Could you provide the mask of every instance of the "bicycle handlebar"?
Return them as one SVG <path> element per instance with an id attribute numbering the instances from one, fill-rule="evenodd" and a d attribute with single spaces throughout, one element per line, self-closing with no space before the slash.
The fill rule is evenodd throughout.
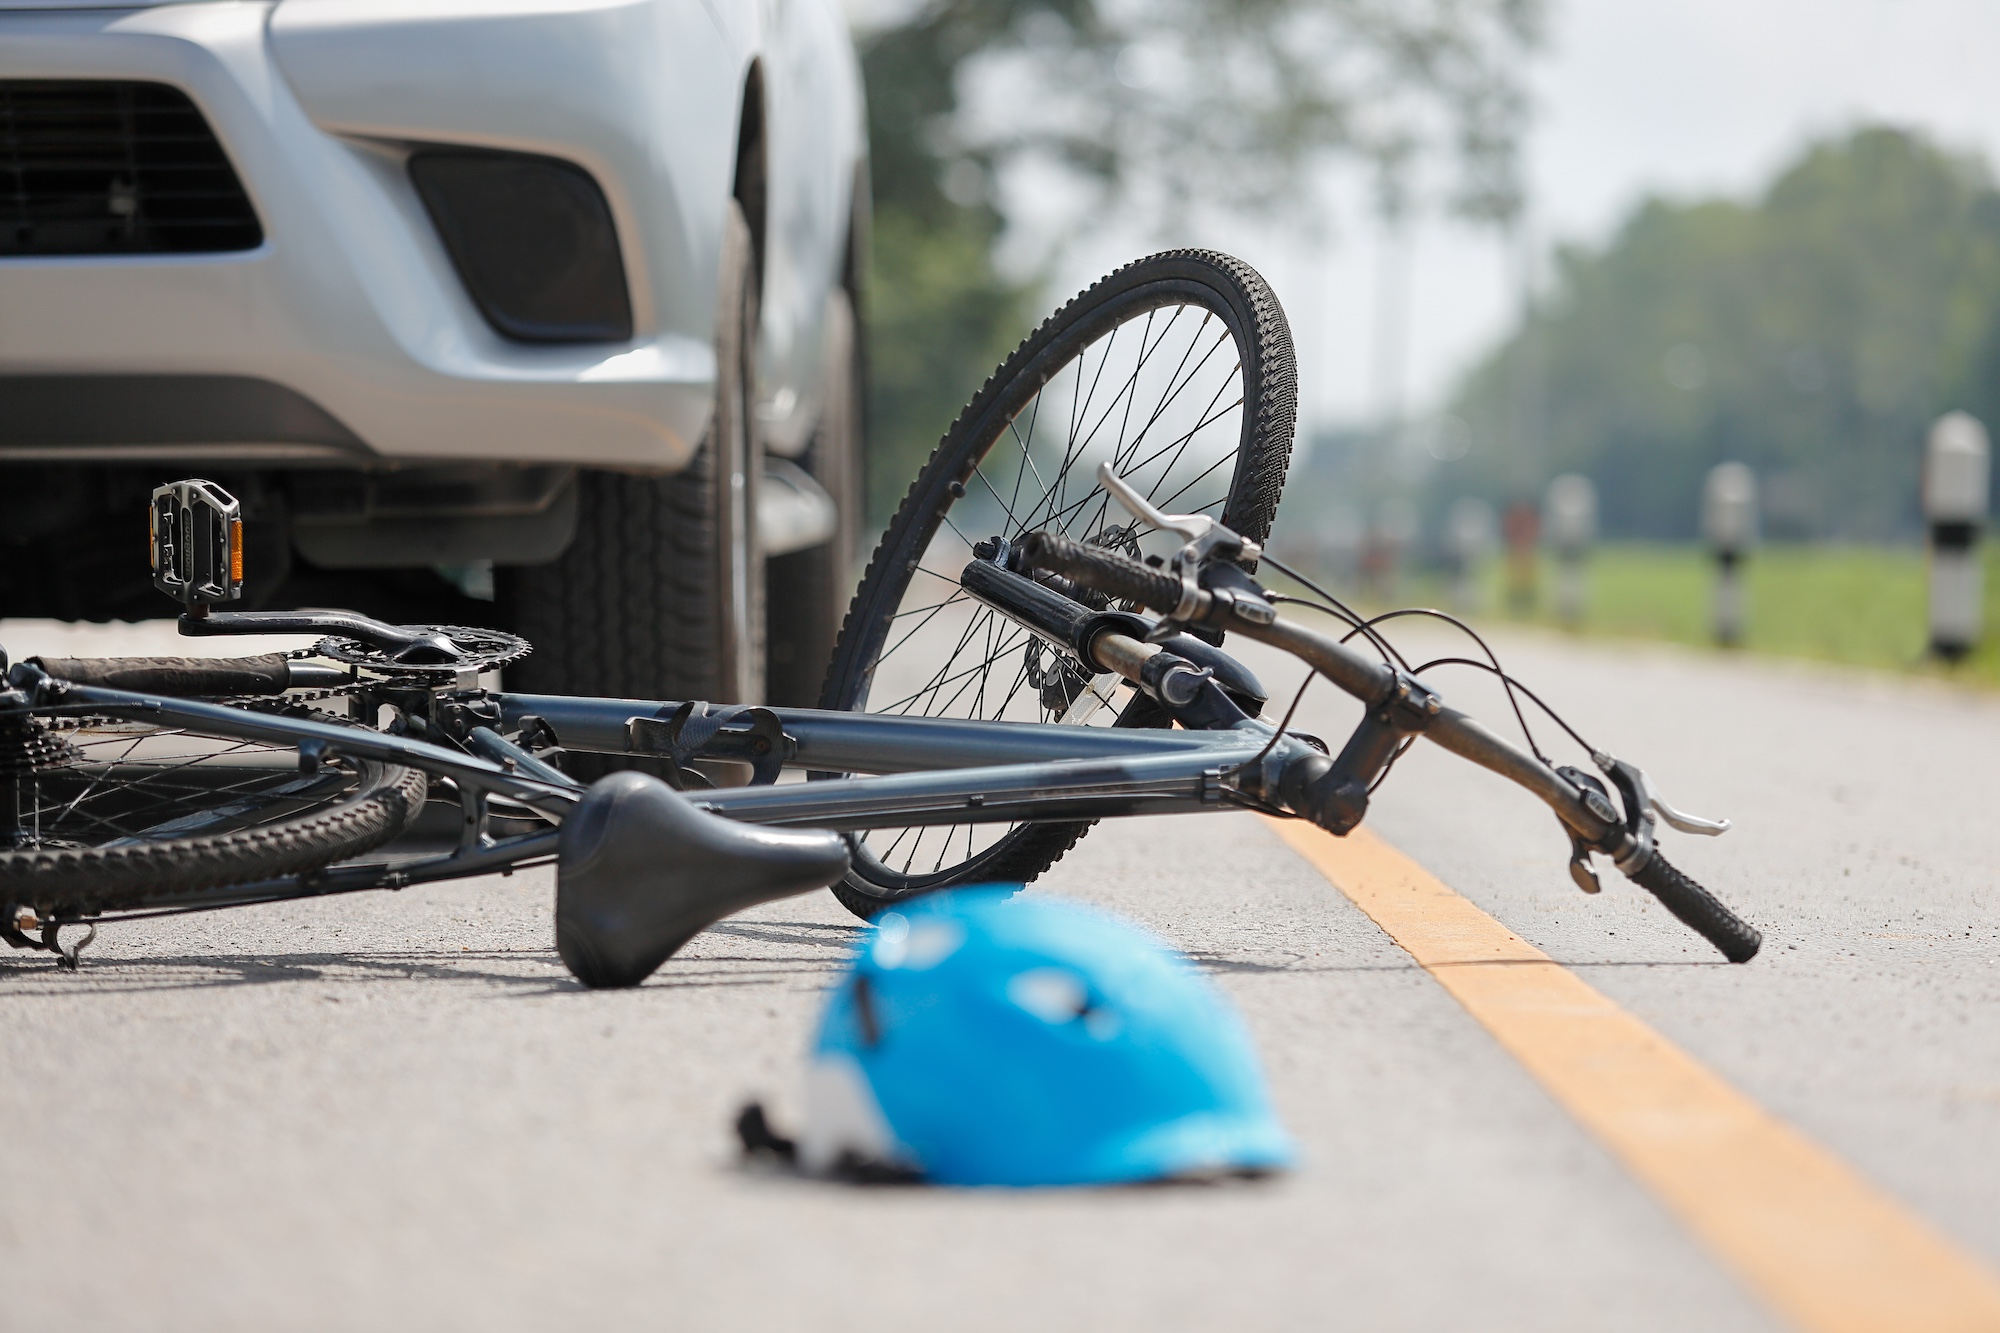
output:
<path id="1" fill-rule="evenodd" d="M 1023 558 L 1036 567 L 1056 572 L 1096 591 L 1145 606 L 1166 615 L 1177 608 L 1184 592 L 1180 578 L 1173 574 L 1141 564 L 1112 549 L 1079 542 L 1062 535 L 1038 531 L 1027 533 L 1021 544 Z"/>
<path id="2" fill-rule="evenodd" d="M 1732 963 L 1748 962 L 1761 948 L 1761 935 L 1698 883 L 1668 862 L 1656 848 L 1644 865 L 1629 875 L 1633 882 L 1652 893 L 1672 914 L 1711 943 Z"/>
<path id="3" fill-rule="evenodd" d="M 1592 809 L 1583 792 L 1543 761 L 1513 745 L 1461 711 L 1444 706 L 1421 733 L 1444 748 L 1517 783 L 1544 801 L 1582 842 L 1622 863 L 1640 862 L 1627 875 L 1733 962 L 1747 962 L 1761 947 L 1761 935 L 1617 820 Z M 1372 710 L 1386 702 L 1399 687 L 1398 672 L 1328 637 L 1284 620 L 1245 617 L 1232 597 L 1199 591 L 1191 598 L 1179 576 L 1141 564 L 1112 549 L 1088 545 L 1056 534 L 1034 532 L 1023 538 L 1021 549 L 1026 561 L 1114 597 L 1135 602 L 1162 614 L 1179 614 L 1191 621 L 1228 629 L 1293 654 Z"/>

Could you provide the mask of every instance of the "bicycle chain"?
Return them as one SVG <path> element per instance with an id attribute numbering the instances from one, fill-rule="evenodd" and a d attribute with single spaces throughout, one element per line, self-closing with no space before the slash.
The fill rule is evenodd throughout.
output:
<path id="1" fill-rule="evenodd" d="M 226 700 L 229 704 L 250 707 L 259 702 L 282 703 L 286 706 L 314 703 L 336 698 L 350 697 L 366 687 L 367 682 L 358 678 L 348 684 L 294 693 L 289 691 L 282 695 L 267 699 L 260 696 L 242 696 Z M 307 660 L 318 655 L 313 648 L 286 651 L 284 655 L 287 661 Z"/>
<path id="2" fill-rule="evenodd" d="M 359 677 L 343 685 L 286 693 L 276 696 L 224 696 L 215 701 L 221 704 L 253 711 L 273 711 L 355 696 L 368 688 L 394 683 L 395 674 L 416 678 L 435 677 L 440 673 L 437 668 L 399 668 L 393 664 L 371 668 L 392 673 L 388 677 L 372 679 Z M 44 724 L 58 730 L 78 729 L 96 719 L 82 716 L 44 719 Z M 299 661 L 328 656 L 321 649 L 323 641 L 311 647 L 286 651 L 283 655 L 287 661 Z M 516 661 L 528 654 L 524 643 L 519 650 L 507 655 L 503 661 L 479 668 L 485 670 Z"/>

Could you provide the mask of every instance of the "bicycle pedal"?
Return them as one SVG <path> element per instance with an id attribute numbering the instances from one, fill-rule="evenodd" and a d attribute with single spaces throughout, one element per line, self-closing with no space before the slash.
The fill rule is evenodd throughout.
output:
<path id="1" fill-rule="evenodd" d="M 201 616 L 208 605 L 233 601 L 241 596 L 243 580 L 243 528 L 240 503 L 221 487 L 205 480 L 191 479 L 166 484 L 153 490 L 149 510 L 149 532 L 155 588 L 185 605 L 190 615 Z"/>

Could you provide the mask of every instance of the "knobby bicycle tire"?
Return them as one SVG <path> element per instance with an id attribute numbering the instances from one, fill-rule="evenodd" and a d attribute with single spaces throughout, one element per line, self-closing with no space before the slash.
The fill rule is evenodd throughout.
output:
<path id="1" fill-rule="evenodd" d="M 356 785 L 332 801 L 271 823 L 202 836 L 134 842 L 116 846 L 0 850 L 0 905 L 32 907 L 43 919 L 61 919 L 170 903 L 178 895 L 314 870 L 378 848 L 408 830 L 424 803 L 429 778 L 420 770 L 356 759 Z"/>
<path id="2" fill-rule="evenodd" d="M 864 710 L 879 658 L 924 554 L 979 473 L 979 465 L 1010 429 L 1019 438 L 1018 418 L 1032 401 L 1039 415 L 1042 389 L 1134 319 L 1170 308 L 1202 309 L 1222 322 L 1235 347 L 1241 379 L 1240 426 L 1229 484 L 1218 517 L 1232 529 L 1260 543 L 1268 536 L 1282 491 L 1295 427 L 1297 390 L 1295 359 L 1281 304 L 1259 274 L 1239 260 L 1212 251 L 1184 250 L 1157 254 L 1125 266 L 1091 286 L 1047 319 L 999 367 L 953 423 L 911 486 L 877 547 L 845 619 L 821 696 L 823 709 Z M 1084 821 L 1022 824 L 965 861 L 927 875 L 899 876 L 857 853 L 855 869 L 833 891 L 845 906 L 867 919 L 899 898 L 967 882 L 1030 882 L 1061 858 L 1092 824 Z M 1120 725 L 1170 725 L 1161 713 L 1134 707 Z M 1011 519 L 1014 513 L 989 479 L 984 482 Z M 1140 333 L 1140 367 L 1145 364 L 1145 333 Z M 1033 423 L 1022 454 L 1032 455 Z"/>

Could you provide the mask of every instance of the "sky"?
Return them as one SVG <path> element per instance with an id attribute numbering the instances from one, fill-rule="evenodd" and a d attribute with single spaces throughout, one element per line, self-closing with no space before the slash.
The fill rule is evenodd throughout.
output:
<path id="1" fill-rule="evenodd" d="M 1527 148 L 1533 235 L 1543 242 L 1602 243 L 1643 196 L 1752 195 L 1812 138 L 1868 121 L 1914 126 L 2000 164 L 2000 0 L 1552 0 L 1549 38 L 1531 73 L 1536 113 Z M 1434 218 L 1416 228 L 1407 249 L 1408 302 L 1380 301 L 1385 246 L 1364 218 L 1341 225 L 1325 244 L 1230 225 L 1201 239 L 1252 261 L 1272 281 L 1291 318 L 1301 366 L 1302 414 L 1308 427 L 1378 421 L 1393 400 L 1412 418 L 1437 410 L 1459 376 L 1506 332 L 1518 307 L 1518 270 L 1496 236 Z M 1058 271 L 1060 285 L 1075 287 L 1149 247 L 1147 239 L 1113 233 L 1073 244 Z M 1385 312 L 1400 310 L 1405 330 L 1401 363 L 1378 355 Z M 862 22 L 903 0 L 848 0 Z"/>
<path id="2" fill-rule="evenodd" d="M 2000 4 L 1992 0 L 1554 0 L 1549 41 L 1532 74 L 1536 115 L 1527 150 L 1534 234 L 1544 242 L 1601 243 L 1649 193 L 1681 198 L 1754 194 L 1811 139 L 1866 121 L 1917 127 L 2000 165 Z M 1312 425 L 1373 420 L 1390 396 L 1376 352 L 1381 238 L 1351 228 L 1339 244 L 1313 253 L 1270 240 L 1266 267 L 1292 315 L 1302 370 L 1302 414 Z M 1433 221 L 1412 239 L 1402 398 L 1413 415 L 1437 408 L 1459 376 L 1505 332 L 1518 308 L 1518 271 L 1494 235 Z"/>

